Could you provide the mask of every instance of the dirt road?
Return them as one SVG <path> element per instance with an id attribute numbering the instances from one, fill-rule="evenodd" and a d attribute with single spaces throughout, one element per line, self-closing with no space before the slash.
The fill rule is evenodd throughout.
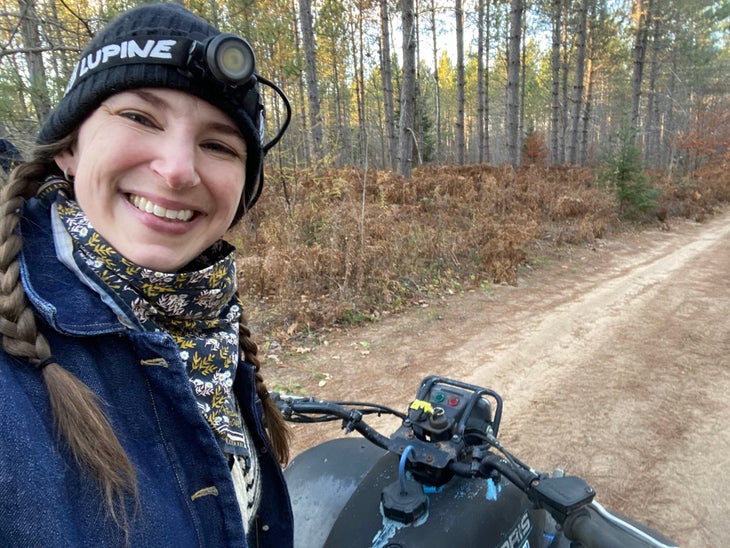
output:
<path id="1" fill-rule="evenodd" d="M 669 231 L 651 230 L 576 250 L 525 272 L 517 286 L 502 286 L 457 296 L 337 336 L 308 354 L 305 367 L 328 379 L 321 386 L 301 375 L 302 363 L 281 366 L 276 375 L 297 377 L 307 391 L 325 398 L 349 398 L 373 400 L 403 409 L 412 398 L 422 376 L 436 373 L 497 390 L 506 400 L 500 437 L 507 448 L 538 469 L 551 471 L 557 465 L 588 480 L 597 490 L 600 503 L 651 525 L 687 547 L 730 547 L 729 493 L 730 489 L 730 211 L 703 223 L 676 222 Z M 327 429 L 296 426 L 296 451 L 327 437 L 339 436 L 336 425 Z"/>

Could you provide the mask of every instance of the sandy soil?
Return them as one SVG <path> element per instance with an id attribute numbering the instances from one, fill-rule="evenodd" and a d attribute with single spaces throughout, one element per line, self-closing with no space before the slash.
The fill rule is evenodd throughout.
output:
<path id="1" fill-rule="evenodd" d="M 593 248 L 578 248 L 524 270 L 517 286 L 499 286 L 425 304 L 373 325 L 336 334 L 328 342 L 297 358 L 284 359 L 273 375 L 279 382 L 300 383 L 306 392 L 325 398 L 363 399 L 405 409 L 424 375 L 439 374 L 497 390 L 506 401 L 500 436 L 505 446 L 536 469 L 551 471 L 556 465 L 585 478 L 596 488 L 600 503 L 651 525 L 686 547 L 730 547 L 730 522 L 727 518 L 730 466 L 730 210 L 702 224 L 675 220 L 670 230 L 651 230 L 597 243 Z M 341 435 L 335 423 L 327 427 L 295 425 L 295 448 L 297 452 L 321 440 Z M 396 425 L 383 420 L 379 424 L 388 434 Z"/>

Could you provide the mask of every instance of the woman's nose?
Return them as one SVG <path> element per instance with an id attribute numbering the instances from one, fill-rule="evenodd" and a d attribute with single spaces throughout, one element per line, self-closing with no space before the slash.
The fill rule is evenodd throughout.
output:
<path id="1" fill-rule="evenodd" d="M 165 183 L 172 188 L 186 188 L 200 184 L 201 180 L 196 165 L 196 148 L 190 139 L 180 136 L 169 136 L 164 143 L 160 143 L 159 147 L 151 164 L 152 170 L 162 177 Z"/>

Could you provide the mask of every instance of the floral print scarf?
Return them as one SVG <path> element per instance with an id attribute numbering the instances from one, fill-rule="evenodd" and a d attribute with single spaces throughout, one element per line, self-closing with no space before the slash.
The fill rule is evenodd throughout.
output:
<path id="1" fill-rule="evenodd" d="M 242 308 L 236 293 L 237 285 L 235 268 L 234 247 L 222 240 L 212 246 L 182 272 L 162 273 L 140 267 L 122 256 L 96 232 L 77 203 L 59 194 L 56 200 L 56 211 L 73 242 L 73 257 L 77 264 L 84 264 L 96 274 L 109 292 L 117 296 L 128 305 L 144 330 L 163 330 L 170 334 L 178 345 L 199 408 L 219 439 L 225 453 L 237 455 L 250 453 L 247 449 L 248 442 L 232 389 L 239 357 L 238 325 Z"/>

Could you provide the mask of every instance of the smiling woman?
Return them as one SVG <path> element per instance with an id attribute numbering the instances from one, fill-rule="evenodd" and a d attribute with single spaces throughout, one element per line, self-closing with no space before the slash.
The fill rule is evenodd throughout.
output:
<path id="1" fill-rule="evenodd" d="M 292 546 L 291 510 L 279 463 L 288 458 L 288 433 L 261 377 L 257 348 L 246 325 L 237 288 L 235 250 L 221 237 L 257 200 L 263 184 L 262 165 L 265 152 L 282 136 L 286 123 L 272 143 L 261 143 L 263 111 L 258 84 L 270 85 L 287 104 L 284 93 L 256 73 L 252 47 L 241 37 L 222 33 L 177 4 L 148 5 L 123 14 L 98 33 L 81 56 L 60 103 L 42 125 L 33 157 L 13 171 L 0 199 L 0 329 L 4 345 L 0 357 L 0 501 L 0 545 L 193 546 Z"/>
<path id="2" fill-rule="evenodd" d="M 56 163 L 74 182 L 75 197 L 90 223 L 107 242 L 126 258 L 143 267 L 165 272 L 176 272 L 222 237 L 231 224 L 238 208 L 238 201 L 231 200 L 230 196 L 241 196 L 245 181 L 246 143 L 233 121 L 219 109 L 196 97 L 183 92 L 162 88 L 124 91 L 108 98 L 82 123 L 76 143 L 56 156 Z"/>

